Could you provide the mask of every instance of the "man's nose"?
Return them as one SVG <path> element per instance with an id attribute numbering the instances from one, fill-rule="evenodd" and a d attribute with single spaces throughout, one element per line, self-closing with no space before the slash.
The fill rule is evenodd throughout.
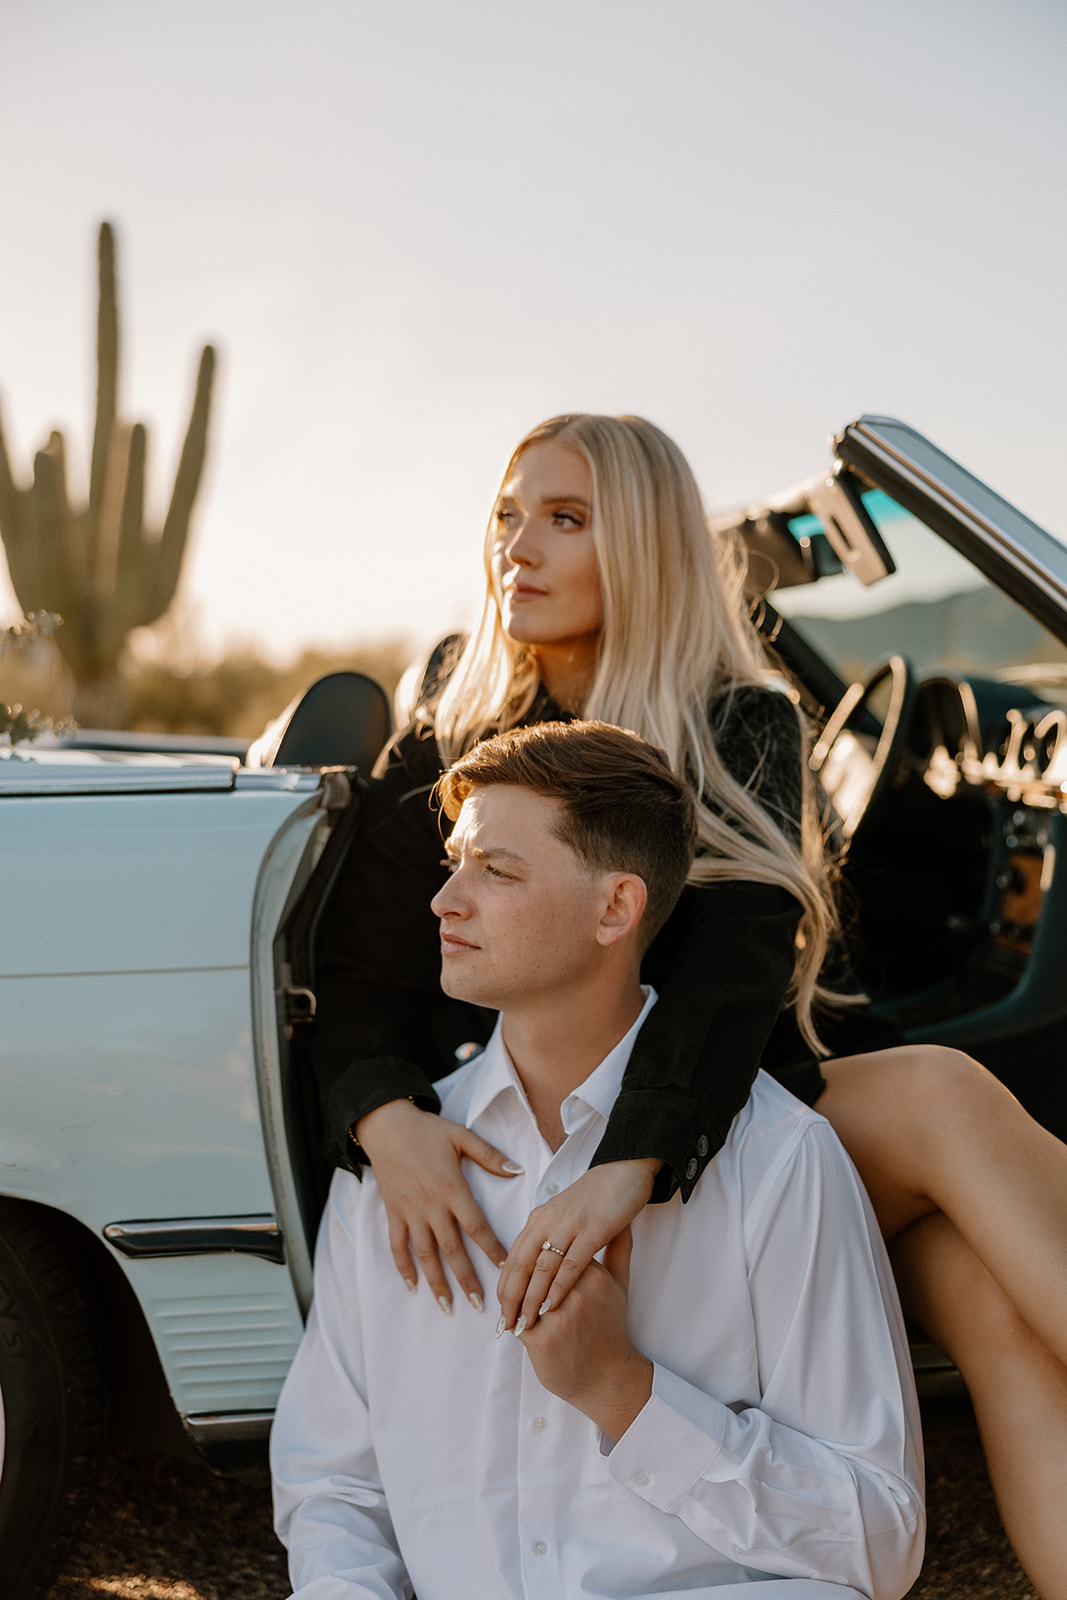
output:
<path id="1" fill-rule="evenodd" d="M 440 918 L 462 915 L 462 899 L 457 881 L 458 868 L 449 877 L 431 901 L 431 911 Z"/>

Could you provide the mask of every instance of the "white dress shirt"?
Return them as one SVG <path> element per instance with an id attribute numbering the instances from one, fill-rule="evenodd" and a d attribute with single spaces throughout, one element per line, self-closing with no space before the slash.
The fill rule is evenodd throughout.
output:
<path id="1" fill-rule="evenodd" d="M 618 1443 L 540 1385 L 522 1344 L 509 1333 L 497 1340 L 493 1269 L 485 1264 L 483 1314 L 457 1294 L 453 1316 L 444 1316 L 424 1282 L 410 1295 L 390 1256 L 385 1208 L 372 1177 L 336 1172 L 317 1247 L 314 1302 L 306 1334 L 281 1396 L 272 1441 L 277 1530 L 288 1546 L 296 1600 L 490 1600 L 681 1600 L 743 1595 L 744 1600 L 899 1600 L 918 1575 L 924 1530 L 919 1422 L 907 1346 L 888 1262 L 863 1187 L 829 1125 L 762 1072 L 723 1149 L 701 1177 L 690 1201 L 648 1206 L 636 1219 L 628 1306 L 631 1341 L 656 1364 L 652 1397 Z M 544 1142 L 497 1030 L 483 1055 L 438 1084 L 444 1114 L 473 1128 L 525 1168 L 525 1176 L 504 1179 L 466 1165 L 473 1194 L 505 1247 L 518 1235 L 531 1210 L 584 1173 L 601 1136 L 642 1018 L 561 1108 L 566 1140 L 554 1154 Z"/>

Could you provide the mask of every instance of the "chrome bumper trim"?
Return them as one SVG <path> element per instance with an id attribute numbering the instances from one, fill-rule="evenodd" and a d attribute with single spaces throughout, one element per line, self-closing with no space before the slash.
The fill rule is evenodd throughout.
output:
<path id="1" fill-rule="evenodd" d="M 273 1411 L 240 1413 L 192 1413 L 182 1419 L 185 1428 L 195 1444 L 206 1448 L 221 1443 L 243 1443 L 256 1442 L 268 1439 L 274 1415 Z"/>
<path id="2" fill-rule="evenodd" d="M 284 1262 L 284 1242 L 276 1218 L 270 1214 L 240 1216 L 144 1220 L 111 1223 L 102 1229 L 104 1238 L 124 1255 L 138 1259 L 237 1252 L 255 1255 L 279 1264 Z"/>

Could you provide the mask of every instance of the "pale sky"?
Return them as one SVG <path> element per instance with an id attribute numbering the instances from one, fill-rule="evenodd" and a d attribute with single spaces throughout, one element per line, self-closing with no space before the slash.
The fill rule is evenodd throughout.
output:
<path id="1" fill-rule="evenodd" d="M 1067 537 L 1067 5 L 1048 0 L 535 0 L 0 0 L 0 215 L 0 407 L 17 477 L 25 481 L 51 426 L 65 430 L 76 499 L 84 495 L 95 386 L 95 233 L 103 217 L 117 225 L 124 354 L 122 413 L 150 423 L 150 498 L 160 508 L 169 493 L 201 343 L 221 351 L 209 458 L 183 588 L 211 646 L 251 636 L 279 650 L 401 634 L 420 644 L 469 619 L 480 597 L 480 542 L 500 473 L 515 442 L 532 424 L 563 410 L 639 411 L 668 429 L 691 458 L 711 509 L 780 489 L 824 465 L 827 436 L 865 410 L 899 416 L 921 429 L 1053 532 Z M 3 578 L 0 622 L 16 610 Z"/>

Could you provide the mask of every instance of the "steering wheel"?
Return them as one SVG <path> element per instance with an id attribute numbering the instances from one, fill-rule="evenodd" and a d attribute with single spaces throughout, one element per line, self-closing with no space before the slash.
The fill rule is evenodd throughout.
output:
<path id="1" fill-rule="evenodd" d="M 916 702 L 917 683 L 913 669 L 903 656 L 895 655 L 874 670 L 865 682 L 852 682 L 833 711 L 811 753 L 808 766 L 819 779 L 839 819 L 840 832 L 845 842 L 853 840 L 861 825 L 867 825 L 882 812 L 903 753 Z M 873 753 L 869 742 L 850 728 L 874 690 L 889 676 L 891 681 L 889 706 Z"/>

